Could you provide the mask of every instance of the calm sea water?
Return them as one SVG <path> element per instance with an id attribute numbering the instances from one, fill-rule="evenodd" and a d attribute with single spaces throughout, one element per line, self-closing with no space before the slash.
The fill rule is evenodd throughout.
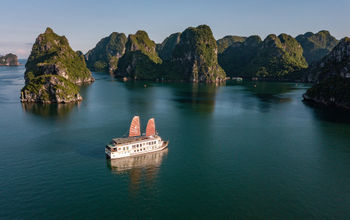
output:
<path id="1" fill-rule="evenodd" d="M 0 219 L 27 218 L 41 219 L 72 218 L 88 219 L 93 218 L 195 218 L 282 219 L 350 219 L 350 122 L 348 114 L 322 111 L 303 104 L 301 96 L 309 85 L 290 83 L 229 83 L 225 86 L 196 85 L 175 83 L 171 84 L 132 82 L 125 83 L 117 81 L 107 74 L 94 73 L 95 83 L 80 90 L 85 100 L 78 104 L 60 105 L 20 104 L 18 94 L 24 83 L 23 76 L 24 66 L 16 67 L 0 67 Z M 104 147 L 112 138 L 126 134 L 131 118 L 139 114 L 144 128 L 148 118 L 155 117 L 157 129 L 162 137 L 171 140 L 168 150 L 139 157 L 111 162 L 105 159 Z"/>

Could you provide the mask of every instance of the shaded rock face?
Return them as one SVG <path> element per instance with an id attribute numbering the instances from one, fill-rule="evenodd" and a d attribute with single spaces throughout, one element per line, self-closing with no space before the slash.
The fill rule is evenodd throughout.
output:
<path id="1" fill-rule="evenodd" d="M 69 45 L 68 40 L 63 36 L 56 35 L 51 28 L 47 28 L 45 33 L 39 35 L 34 44 L 30 55 L 26 64 L 25 79 L 25 85 L 21 93 L 21 102 L 39 102 L 50 103 L 55 102 L 60 103 L 76 101 L 80 101 L 81 97 L 78 92 L 78 88 L 74 86 L 95 81 L 87 67 L 82 54 L 73 51 Z"/>
<path id="2" fill-rule="evenodd" d="M 262 42 L 259 36 L 248 37 L 244 42 L 238 42 L 234 43 L 221 54 L 219 56 L 219 62 L 228 75 L 233 76 L 248 77 L 258 77 L 262 79 L 279 80 L 293 80 L 300 79 L 302 74 L 301 71 L 307 68 L 307 63 L 303 55 L 303 50 L 300 44 L 292 37 L 286 34 L 282 34 L 278 36 L 270 34 Z"/>
<path id="3" fill-rule="evenodd" d="M 225 80 L 226 75 L 224 70 L 219 66 L 217 56 L 218 52 L 217 49 L 217 45 L 209 26 L 205 25 L 199 25 L 201 26 L 188 28 L 180 35 L 180 42 L 176 46 L 172 54 L 171 65 L 170 69 L 168 70 L 170 78 L 178 78 L 195 82 L 216 82 Z"/>
<path id="4" fill-rule="evenodd" d="M 229 35 L 227 36 L 226 36 L 221 39 L 217 40 L 218 54 L 220 54 L 222 53 L 229 47 L 233 44 L 237 42 L 244 42 L 246 39 L 246 37 L 239 36 L 235 36 Z"/>
<path id="5" fill-rule="evenodd" d="M 310 73 L 309 76 L 309 80 L 317 83 L 309 89 L 307 91 L 303 96 L 304 100 L 320 104 L 327 106 L 334 106 L 350 110 L 350 38 L 346 38 L 348 37 L 342 39 L 336 47 L 326 56 L 320 61 L 313 65 L 309 69 Z"/>
<path id="6" fill-rule="evenodd" d="M 313 65 L 310 66 L 309 71 L 308 77 L 308 81 L 313 82 L 319 82 L 331 76 L 339 76 L 343 78 L 350 78 L 350 38 L 346 38 L 348 37 L 342 39 L 334 49 L 326 56 L 321 60 Z"/>
<path id="7" fill-rule="evenodd" d="M 232 76 L 239 76 L 250 77 L 254 75 L 250 73 L 254 70 L 249 69 L 252 68 L 251 63 L 254 58 L 255 58 L 258 51 L 258 47 L 262 41 L 259 36 L 250 36 L 243 42 L 235 42 L 222 53 L 218 55 L 218 61 L 225 71 L 227 75 Z"/>
<path id="8" fill-rule="evenodd" d="M 175 33 L 173 34 L 172 34 L 168 37 L 160 44 L 158 44 L 156 48 L 159 55 L 162 60 L 170 60 L 172 56 L 173 51 L 178 43 L 180 42 L 180 39 L 181 33 Z"/>
<path id="9" fill-rule="evenodd" d="M 117 68 L 118 62 L 120 58 L 124 55 L 125 51 L 125 46 L 127 39 L 124 33 L 113 32 L 111 35 L 100 40 L 92 50 L 88 51 L 86 55 L 85 55 L 88 68 L 93 71 L 106 72 L 113 73 Z"/>
<path id="10" fill-rule="evenodd" d="M 16 66 L 20 65 L 20 62 L 19 64 L 18 59 L 16 55 L 11 53 L 8 54 L 4 56 L 0 56 L 0 66 Z"/>
<path id="11" fill-rule="evenodd" d="M 302 35 L 297 35 L 296 40 L 300 43 L 303 48 L 303 55 L 308 63 L 309 65 L 320 60 L 325 56 L 338 44 L 338 40 L 334 37 L 327 31 L 323 30 L 315 34 L 311 32 L 308 32 Z"/>
<path id="12" fill-rule="evenodd" d="M 137 31 L 136 34 L 129 34 L 127 42 L 125 48 L 125 54 L 121 57 L 119 61 L 117 70 L 115 72 L 116 76 L 121 77 L 125 77 L 135 79 L 154 79 L 158 78 L 159 72 L 159 66 L 162 62 L 156 51 L 156 45 L 154 41 L 150 40 L 148 34 L 144 31 Z"/>

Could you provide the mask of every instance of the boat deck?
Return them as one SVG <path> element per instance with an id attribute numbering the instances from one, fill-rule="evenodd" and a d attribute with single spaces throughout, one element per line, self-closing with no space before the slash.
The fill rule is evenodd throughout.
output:
<path id="1" fill-rule="evenodd" d="M 115 144 L 121 144 L 137 142 L 145 140 L 152 140 L 156 138 L 157 137 L 159 136 L 138 136 L 136 137 L 132 137 L 118 138 L 114 138 L 112 139 Z"/>

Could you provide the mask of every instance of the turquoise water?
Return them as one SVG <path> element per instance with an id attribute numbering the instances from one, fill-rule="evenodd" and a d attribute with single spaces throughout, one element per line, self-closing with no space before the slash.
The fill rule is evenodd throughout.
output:
<path id="1" fill-rule="evenodd" d="M 95 83 L 80 90 L 84 100 L 80 104 L 58 105 L 20 104 L 19 92 L 24 83 L 23 77 L 24 67 L 16 67 L 0 67 L 0 219 L 26 218 L 43 219 L 68 218 L 153 218 L 157 219 L 186 217 L 192 218 L 285 219 L 348 219 L 350 214 L 350 122 L 348 114 L 337 112 L 327 112 L 305 105 L 300 98 L 309 85 L 290 83 L 229 83 L 225 86 L 211 86 L 174 83 L 170 84 L 136 82 L 120 83 L 107 74 L 94 73 Z M 162 137 L 171 141 L 168 150 L 135 158 L 118 161 L 105 160 L 104 147 L 112 138 L 126 134 L 131 118 L 139 114 L 144 128 L 149 117 L 155 117 L 157 129 Z"/>

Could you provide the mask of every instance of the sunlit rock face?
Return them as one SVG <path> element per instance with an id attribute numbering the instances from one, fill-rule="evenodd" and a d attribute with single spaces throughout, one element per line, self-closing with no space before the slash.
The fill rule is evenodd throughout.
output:
<path id="1" fill-rule="evenodd" d="M 85 83 L 90 83 L 95 81 L 87 67 L 83 55 L 73 51 L 69 45 L 68 41 L 64 36 L 60 36 L 53 32 L 52 28 L 47 28 L 46 31 L 38 36 L 34 44 L 30 55 L 26 64 L 26 70 L 24 75 L 25 81 L 25 85 L 21 92 L 21 102 L 61 103 L 79 101 L 83 98 L 79 95 L 79 88 L 76 86 Z"/>

